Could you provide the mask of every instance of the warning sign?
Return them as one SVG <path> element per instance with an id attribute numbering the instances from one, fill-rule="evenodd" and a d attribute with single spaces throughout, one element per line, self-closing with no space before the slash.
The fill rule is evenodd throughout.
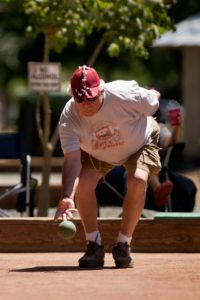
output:
<path id="1" fill-rule="evenodd" d="M 60 89 L 60 72 L 61 66 L 60 68 L 60 63 L 45 63 L 29 62 L 28 65 L 29 88 L 35 91 L 42 92 L 49 91 L 47 92 L 59 91 Z"/>

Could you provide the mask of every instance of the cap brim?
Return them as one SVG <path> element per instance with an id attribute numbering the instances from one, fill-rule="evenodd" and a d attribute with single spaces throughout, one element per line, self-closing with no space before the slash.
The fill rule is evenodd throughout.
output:
<path id="1" fill-rule="evenodd" d="M 91 92 L 92 90 L 92 95 L 89 95 L 85 98 L 93 98 L 97 96 L 99 91 L 99 86 L 97 87 L 90 88 Z"/>

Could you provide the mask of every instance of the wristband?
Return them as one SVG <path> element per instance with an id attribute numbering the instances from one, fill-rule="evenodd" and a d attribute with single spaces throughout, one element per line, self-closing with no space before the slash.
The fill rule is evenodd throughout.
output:
<path id="1" fill-rule="evenodd" d="M 69 195 L 63 195 L 62 198 L 63 199 L 67 198 L 71 200 L 73 200 L 73 198 L 68 196 Z"/>

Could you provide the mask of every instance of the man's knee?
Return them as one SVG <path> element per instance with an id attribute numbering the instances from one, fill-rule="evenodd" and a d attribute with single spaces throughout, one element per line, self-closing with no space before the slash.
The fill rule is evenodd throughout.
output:
<path id="1" fill-rule="evenodd" d="M 130 171 L 128 172 L 127 181 L 127 188 L 130 189 L 134 189 L 135 193 L 137 190 L 138 189 L 146 189 L 149 173 L 144 170 L 138 168 L 134 171 Z"/>

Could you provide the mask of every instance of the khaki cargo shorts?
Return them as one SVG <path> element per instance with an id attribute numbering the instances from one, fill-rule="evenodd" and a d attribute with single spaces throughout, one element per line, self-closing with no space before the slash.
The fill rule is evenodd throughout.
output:
<path id="1" fill-rule="evenodd" d="M 145 170 L 150 176 L 158 174 L 160 172 L 161 166 L 159 152 L 158 142 L 160 130 L 158 123 L 157 123 L 152 116 L 153 131 L 147 144 L 145 145 L 138 151 L 129 157 L 123 165 L 126 170 L 133 170 L 139 168 Z M 81 150 L 81 159 L 83 168 L 94 168 L 100 172 L 103 176 L 111 170 L 114 166 L 106 162 L 98 160 L 91 156 L 87 153 Z"/>

